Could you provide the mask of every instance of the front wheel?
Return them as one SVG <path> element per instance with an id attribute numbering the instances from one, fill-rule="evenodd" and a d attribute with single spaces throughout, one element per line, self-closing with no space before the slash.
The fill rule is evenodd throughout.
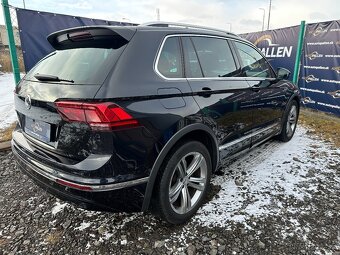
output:
<path id="1" fill-rule="evenodd" d="M 160 180 L 156 189 L 157 199 L 156 206 L 161 217 L 168 222 L 174 224 L 180 224 L 185 222 L 191 218 L 202 204 L 207 192 L 209 186 L 212 168 L 210 155 L 207 149 L 202 143 L 195 141 L 188 141 L 172 150 L 172 152 L 167 159 L 165 163 L 165 167 L 160 174 Z"/>
<path id="2" fill-rule="evenodd" d="M 292 100 L 289 104 L 287 108 L 287 110 L 283 119 L 283 127 L 278 139 L 285 142 L 290 141 L 293 136 L 295 132 L 297 124 L 299 112 L 299 108 L 298 103 L 294 100 Z"/>

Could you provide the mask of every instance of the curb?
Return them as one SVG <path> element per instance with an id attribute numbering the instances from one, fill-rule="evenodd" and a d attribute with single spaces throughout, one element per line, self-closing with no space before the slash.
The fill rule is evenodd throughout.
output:
<path id="1" fill-rule="evenodd" d="M 11 146 L 11 141 L 8 141 L 4 142 L 0 142 L 0 151 L 9 149 Z"/>

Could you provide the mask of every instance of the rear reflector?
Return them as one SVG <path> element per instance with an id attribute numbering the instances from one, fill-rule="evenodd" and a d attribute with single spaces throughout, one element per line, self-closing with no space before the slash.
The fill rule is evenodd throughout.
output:
<path id="1" fill-rule="evenodd" d="M 90 125 L 92 129 L 99 130 L 110 130 L 120 128 L 131 127 L 139 125 L 138 121 L 117 105 L 112 103 L 87 103 L 77 102 L 61 101 L 55 103 L 57 107 L 59 113 L 65 121 L 72 122 L 82 122 L 86 123 Z"/>
<path id="2" fill-rule="evenodd" d="M 56 179 L 56 182 L 62 185 L 73 188 L 80 190 L 87 191 L 92 191 L 93 189 L 89 186 L 81 185 L 69 182 L 64 180 L 58 179 Z"/>

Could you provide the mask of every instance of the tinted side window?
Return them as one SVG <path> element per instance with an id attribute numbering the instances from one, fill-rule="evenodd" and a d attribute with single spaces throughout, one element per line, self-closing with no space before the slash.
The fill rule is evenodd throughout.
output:
<path id="1" fill-rule="evenodd" d="M 163 75 L 168 78 L 182 78 L 183 76 L 183 71 L 182 64 L 181 55 L 178 37 L 171 37 L 167 39 L 166 39 L 159 57 L 157 67 L 158 71 Z"/>
<path id="2" fill-rule="evenodd" d="M 193 42 L 201 65 L 204 77 L 227 77 L 236 76 L 237 72 L 236 66 L 229 45 L 225 39 L 212 38 L 206 37 L 192 37 Z"/>
<path id="3" fill-rule="evenodd" d="M 189 78 L 199 78 L 203 77 L 202 71 L 198 60 L 197 55 L 193 46 L 190 38 L 188 37 L 182 37 L 182 41 L 184 54 L 185 67 L 186 77 Z"/>
<path id="4" fill-rule="evenodd" d="M 268 63 L 263 57 L 260 53 L 250 46 L 239 42 L 235 42 L 235 45 L 239 53 L 241 59 L 242 71 L 241 76 L 244 77 L 262 77 L 269 78 L 273 77 L 272 71 L 269 64 Z"/>

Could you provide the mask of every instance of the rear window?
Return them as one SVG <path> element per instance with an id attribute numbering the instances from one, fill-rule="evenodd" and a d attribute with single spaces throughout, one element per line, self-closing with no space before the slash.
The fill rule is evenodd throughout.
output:
<path id="1" fill-rule="evenodd" d="M 25 78 L 26 80 L 39 81 L 33 76 L 37 74 L 57 76 L 60 79 L 73 80 L 75 84 L 94 85 L 98 85 L 102 84 L 115 63 L 126 46 L 125 45 L 117 49 L 99 48 L 79 48 L 56 51 L 52 53 L 40 62 L 29 72 Z"/>

